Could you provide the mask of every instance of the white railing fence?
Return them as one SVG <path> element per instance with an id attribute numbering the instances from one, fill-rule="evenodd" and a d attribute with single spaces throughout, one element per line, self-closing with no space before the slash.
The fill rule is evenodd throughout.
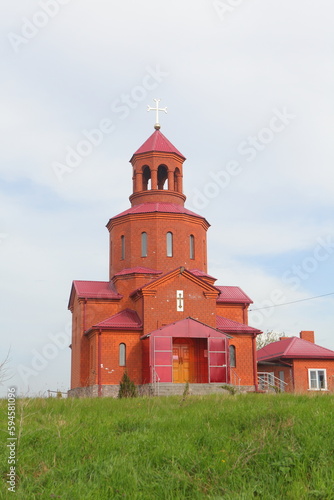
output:
<path id="1" fill-rule="evenodd" d="M 288 384 L 279 378 L 273 375 L 275 374 L 268 372 L 258 372 L 258 386 L 260 390 L 269 392 L 270 391 L 280 392 L 284 392 L 285 388 Z"/>

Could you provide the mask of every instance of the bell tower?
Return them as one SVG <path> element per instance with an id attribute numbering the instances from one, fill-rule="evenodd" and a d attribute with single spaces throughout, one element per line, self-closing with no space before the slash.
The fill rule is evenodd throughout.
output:
<path id="1" fill-rule="evenodd" d="M 146 142 L 135 152 L 130 161 L 133 169 L 133 194 L 129 197 L 133 206 L 141 203 L 164 202 L 174 203 L 183 206 L 186 198 L 183 193 L 183 164 L 185 158 L 168 140 L 157 128 Z"/>
<path id="2" fill-rule="evenodd" d="M 186 158 L 180 152 L 161 132 L 158 121 L 158 111 L 165 111 L 167 108 L 159 108 L 159 99 L 156 108 L 149 108 L 157 111 L 157 117 L 154 132 L 131 157 L 133 188 L 130 196 L 131 208 L 111 219 L 107 225 L 110 235 L 110 256 L 109 279 L 124 280 L 139 274 L 166 273 L 179 267 L 207 273 L 207 249 L 206 234 L 209 224 L 205 218 L 192 212 L 184 207 L 186 197 L 183 193 L 183 164 Z"/>

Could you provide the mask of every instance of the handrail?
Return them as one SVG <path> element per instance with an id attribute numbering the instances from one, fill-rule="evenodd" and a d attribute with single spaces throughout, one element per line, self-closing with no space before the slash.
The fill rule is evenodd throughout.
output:
<path id="1" fill-rule="evenodd" d="M 288 385 L 288 383 L 275 376 L 273 373 L 269 372 L 258 372 L 258 384 L 260 389 L 263 390 L 268 390 L 272 387 L 275 391 L 277 388 L 280 392 L 281 389 L 283 384 L 283 387 Z"/>
<path id="2" fill-rule="evenodd" d="M 232 367 L 230 370 L 230 372 L 233 377 L 231 377 L 232 386 L 233 385 L 238 385 L 239 389 L 240 387 L 241 379 Z"/>
<path id="3" fill-rule="evenodd" d="M 159 395 L 159 388 L 160 378 L 157 373 L 154 367 L 152 367 L 152 379 L 154 390 L 154 395 L 160 396 Z"/>

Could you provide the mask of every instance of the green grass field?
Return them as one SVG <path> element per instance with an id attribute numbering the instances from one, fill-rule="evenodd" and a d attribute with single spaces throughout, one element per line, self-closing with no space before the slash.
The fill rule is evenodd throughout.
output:
<path id="1" fill-rule="evenodd" d="M 34 499 L 147 499 L 257 499 L 334 499 L 334 397 L 329 395 L 307 396 L 249 394 L 245 395 L 217 395 L 202 397 L 137 398 L 133 399 L 22 399 L 17 401 L 16 433 L 18 438 L 16 452 L 17 487 L 15 493 L 7 492 L 6 475 L 9 470 L 7 441 L 7 402 L 1 399 L 1 498 Z"/>

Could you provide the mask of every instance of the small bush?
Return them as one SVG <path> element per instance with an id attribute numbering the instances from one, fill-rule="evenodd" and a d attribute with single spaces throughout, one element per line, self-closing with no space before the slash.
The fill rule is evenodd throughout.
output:
<path id="1" fill-rule="evenodd" d="M 225 384 L 221 386 L 221 388 L 227 391 L 232 395 L 235 395 L 238 391 L 236 387 L 226 384 Z"/>
<path id="2" fill-rule="evenodd" d="M 120 382 L 120 387 L 119 389 L 118 398 L 130 398 L 137 397 L 137 389 L 134 383 L 129 377 L 127 373 L 128 372 L 124 372 L 123 376 Z"/>

